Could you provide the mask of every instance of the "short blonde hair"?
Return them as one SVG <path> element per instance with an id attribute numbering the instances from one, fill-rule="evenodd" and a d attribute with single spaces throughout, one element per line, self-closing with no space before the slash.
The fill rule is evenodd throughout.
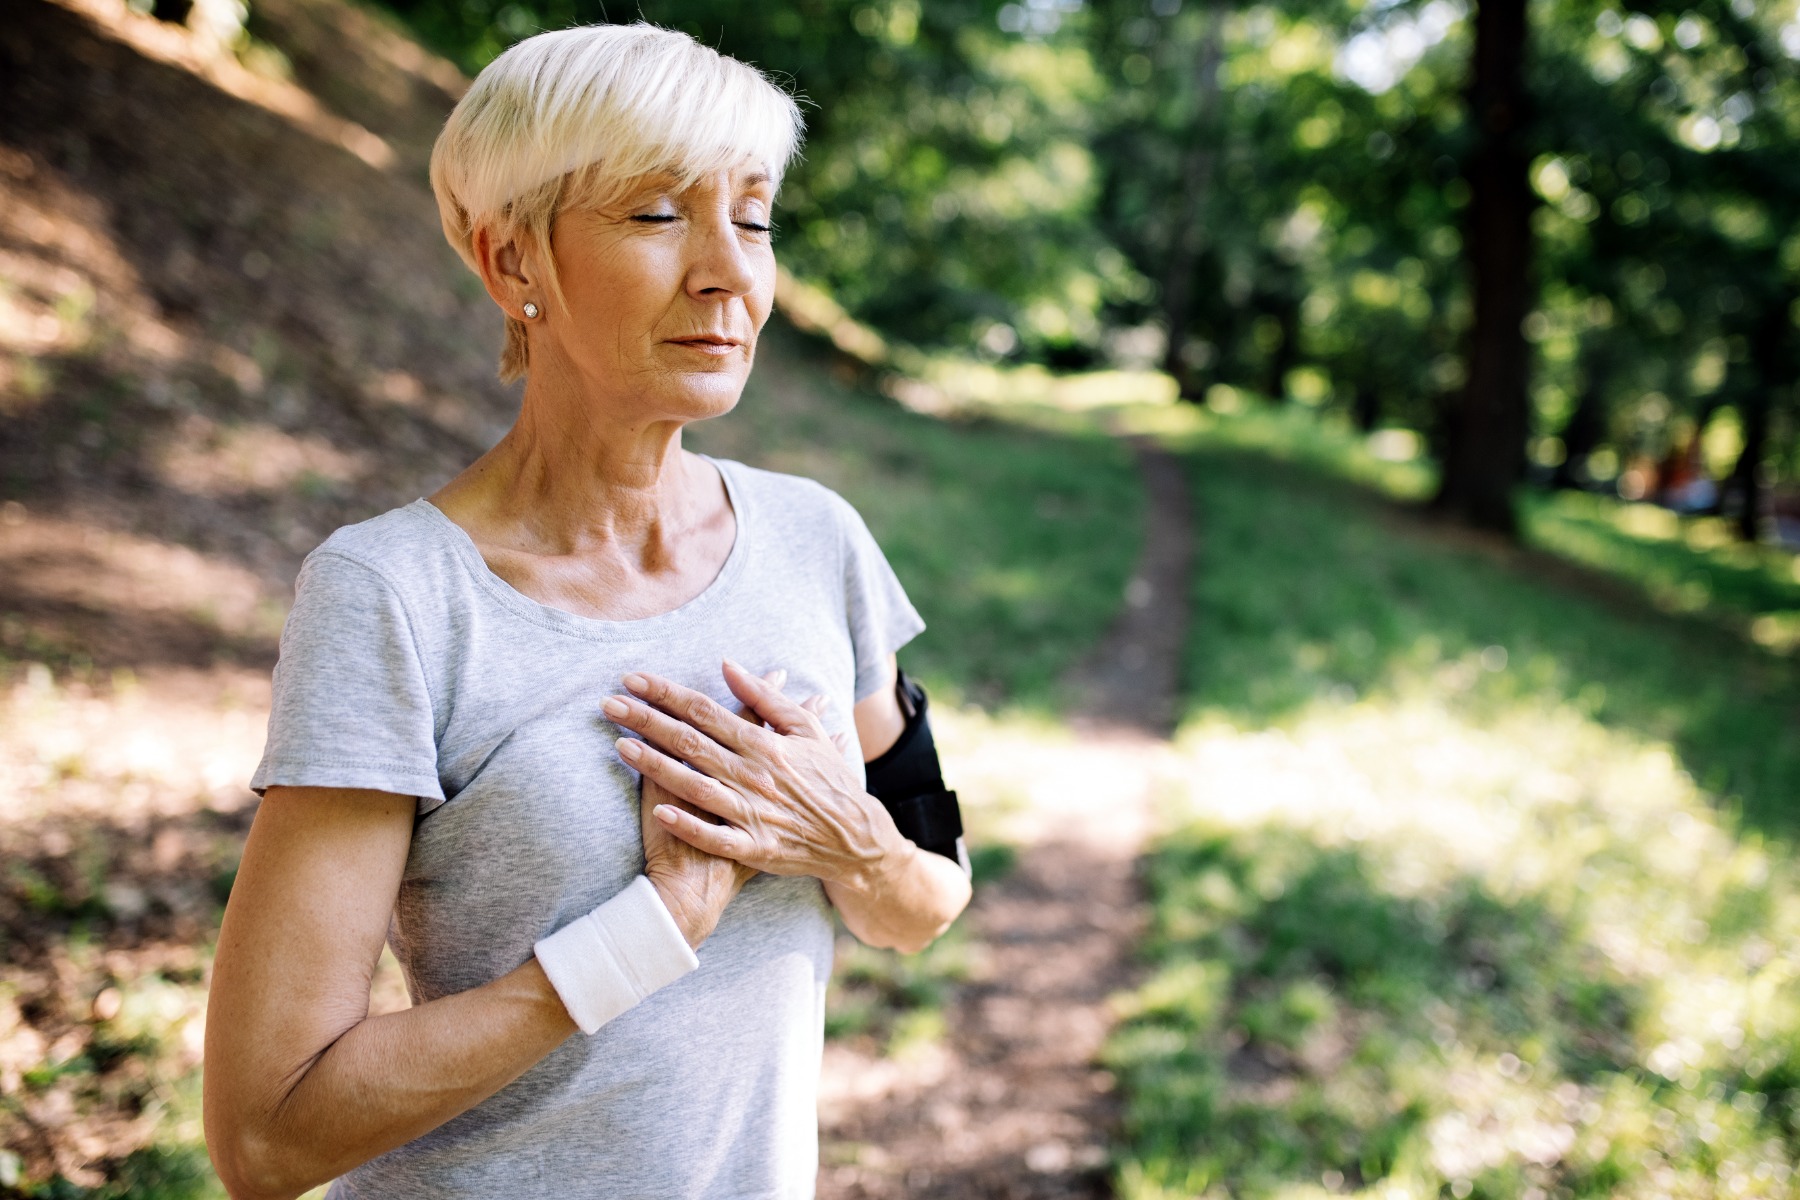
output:
<path id="1" fill-rule="evenodd" d="M 550 228 L 556 216 L 567 207 L 605 202 L 634 180 L 652 173 L 671 173 L 684 187 L 708 174 L 749 161 L 762 165 L 777 185 L 799 146 L 803 124 L 796 100 L 754 67 L 720 54 L 684 34 L 642 23 L 592 26 L 538 34 L 507 49 L 481 72 L 451 114 L 432 151 L 430 175 L 446 237 L 471 269 L 477 269 L 472 240 L 477 227 L 491 224 L 502 238 L 531 240 L 548 254 Z M 499 373 L 504 382 L 523 377 L 527 367 L 525 326 L 508 316 Z M 561 300 L 553 261 L 549 288 Z"/>

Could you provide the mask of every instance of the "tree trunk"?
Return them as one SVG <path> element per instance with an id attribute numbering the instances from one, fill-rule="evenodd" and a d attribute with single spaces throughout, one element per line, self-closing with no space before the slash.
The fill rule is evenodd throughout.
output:
<path id="1" fill-rule="evenodd" d="M 1183 398 L 1197 398 L 1184 355 L 1192 309 L 1193 278 L 1201 246 L 1200 229 L 1201 218 L 1216 159 L 1210 124 L 1220 93 L 1218 78 L 1222 55 L 1223 10 L 1210 13 L 1194 62 L 1195 112 L 1183 164 L 1181 193 L 1175 198 L 1175 209 L 1171 224 L 1169 256 L 1162 289 L 1163 315 L 1167 336 L 1163 370 L 1178 381 Z"/>
<path id="2" fill-rule="evenodd" d="M 1364 433 L 1370 433 L 1374 431 L 1381 417 L 1381 407 L 1380 395 L 1373 386 L 1364 381 L 1355 386 L 1352 410 L 1355 423 L 1358 430 Z"/>
<path id="3" fill-rule="evenodd" d="M 1531 305 L 1532 199 L 1525 132 L 1527 115 L 1524 70 L 1527 42 L 1527 0 L 1480 0 L 1477 6 L 1473 71 L 1468 94 L 1469 115 L 1476 127 L 1477 143 L 1466 173 L 1472 191 L 1465 232 L 1465 256 L 1472 283 L 1474 323 L 1467 342 L 1468 377 L 1454 419 L 1437 507 L 1465 523 L 1510 534 L 1517 533 L 1513 493 L 1525 470 L 1530 350 L 1521 327 Z"/>
<path id="4" fill-rule="evenodd" d="M 1741 412 L 1744 442 L 1742 450 L 1722 491 L 1736 491 L 1743 497 L 1742 508 L 1738 516 L 1738 533 L 1745 541 L 1754 543 L 1759 539 L 1763 492 L 1761 465 L 1766 451 L 1769 410 L 1768 394 L 1765 388 L 1758 383 L 1755 391 L 1745 398 Z"/>
<path id="5" fill-rule="evenodd" d="M 1555 469 L 1551 486 L 1564 489 L 1582 487 L 1587 481 L 1586 473 L 1580 469 L 1605 438 L 1607 417 L 1605 391 L 1610 373 L 1610 351 L 1594 347 L 1591 341 L 1584 354 L 1585 379 L 1577 405 L 1560 435 L 1564 445 L 1564 459 Z"/>
<path id="6" fill-rule="evenodd" d="M 1767 451 L 1772 394 L 1782 376 L 1783 348 L 1788 324 L 1786 303 L 1772 303 L 1757 324 L 1751 338 L 1750 355 L 1755 374 L 1738 407 L 1743 429 L 1743 448 L 1721 492 L 1737 491 L 1744 499 L 1738 519 L 1739 534 L 1746 541 L 1754 543 L 1759 539 L 1765 482 L 1761 468 Z"/>
<path id="7" fill-rule="evenodd" d="M 1289 372 L 1299 365 L 1299 313 L 1296 305 L 1278 301 L 1273 313 L 1277 320 L 1281 341 L 1271 354 L 1267 372 L 1265 394 L 1277 403 L 1287 401 L 1286 378 Z"/>

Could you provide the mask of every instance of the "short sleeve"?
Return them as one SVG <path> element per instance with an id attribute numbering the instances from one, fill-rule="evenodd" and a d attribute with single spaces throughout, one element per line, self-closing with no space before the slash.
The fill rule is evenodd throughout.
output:
<path id="1" fill-rule="evenodd" d="M 853 506 L 839 500 L 840 534 L 847 618 L 855 655 L 855 702 L 860 702 L 879 688 L 885 676 L 885 659 L 925 629 L 925 622 L 916 611 L 876 541 Z"/>
<path id="2" fill-rule="evenodd" d="M 281 635 L 266 749 L 250 785 L 261 795 L 270 785 L 360 788 L 413 796 L 432 805 L 445 799 L 438 776 L 433 706 L 410 624 L 399 596 L 377 571 L 343 554 L 321 549 L 307 558 L 296 583 L 296 601 Z"/>

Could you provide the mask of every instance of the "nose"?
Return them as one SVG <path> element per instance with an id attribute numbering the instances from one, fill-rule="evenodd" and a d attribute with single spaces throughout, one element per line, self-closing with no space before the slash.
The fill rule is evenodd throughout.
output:
<path id="1" fill-rule="evenodd" d="M 749 248 L 728 210 L 716 212 L 706 220 L 694 222 L 690 227 L 693 244 L 687 277 L 687 290 L 697 298 L 715 300 L 731 299 L 747 295 L 756 285 L 756 277 Z"/>

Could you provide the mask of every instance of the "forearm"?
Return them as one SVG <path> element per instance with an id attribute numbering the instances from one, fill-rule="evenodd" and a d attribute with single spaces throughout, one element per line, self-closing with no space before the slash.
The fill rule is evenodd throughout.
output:
<path id="1" fill-rule="evenodd" d="M 249 1097 L 222 1121 L 209 1120 L 209 1133 L 230 1132 L 212 1145 L 226 1183 L 237 1200 L 288 1199 L 437 1127 L 507 1086 L 577 1030 L 575 1024 L 535 958 L 491 983 L 401 1012 L 363 1019 L 351 1026 L 314 1059 L 283 1079 L 269 1081 L 265 1095 Z"/>
<path id="2" fill-rule="evenodd" d="M 959 864 L 939 854 L 923 851 L 905 838 L 896 838 L 897 844 L 871 869 L 856 876 L 827 882 L 826 891 L 850 932 L 867 945 L 913 953 L 923 949 L 943 933 L 968 904 L 971 896 L 971 882 Z"/>

